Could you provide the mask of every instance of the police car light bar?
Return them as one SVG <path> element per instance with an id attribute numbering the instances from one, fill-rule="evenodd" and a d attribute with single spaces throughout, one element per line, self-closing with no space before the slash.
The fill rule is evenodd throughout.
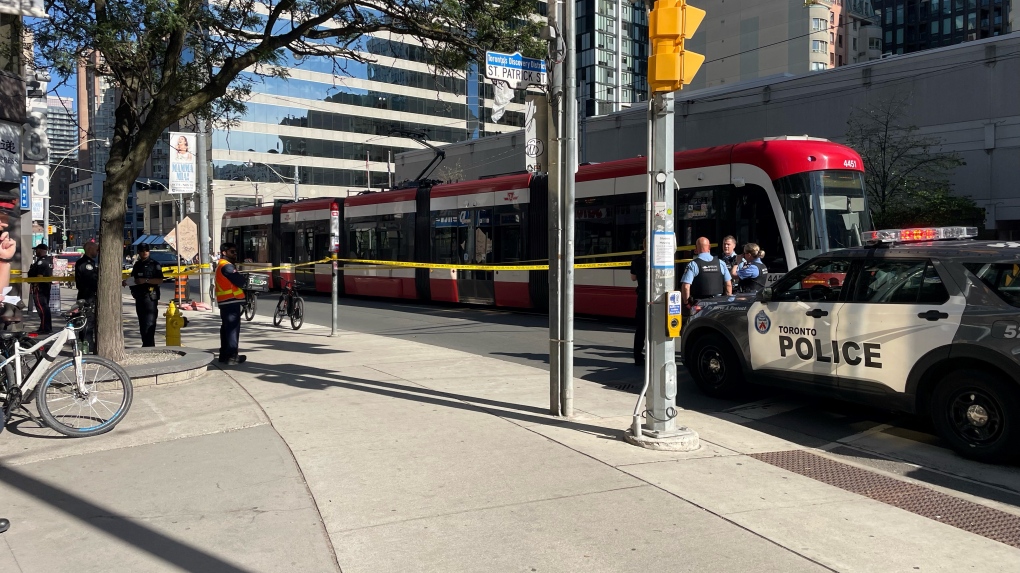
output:
<path id="1" fill-rule="evenodd" d="M 867 243 L 932 241 L 937 240 L 974 238 L 978 235 L 976 227 L 952 226 L 954 227 L 937 227 L 902 229 L 889 229 L 862 233 L 862 240 Z"/>

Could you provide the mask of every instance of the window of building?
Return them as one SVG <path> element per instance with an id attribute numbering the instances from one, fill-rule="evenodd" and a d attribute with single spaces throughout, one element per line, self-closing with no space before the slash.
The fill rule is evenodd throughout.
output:
<path id="1" fill-rule="evenodd" d="M 958 32 L 964 29 L 964 15 L 959 15 L 955 17 L 955 26 L 954 31 Z"/>
<path id="2" fill-rule="evenodd" d="M 828 29 L 828 24 L 825 19 L 821 18 L 813 18 L 812 21 L 812 31 L 822 31 Z"/>
<path id="3" fill-rule="evenodd" d="M 882 46 L 881 39 L 879 38 L 869 38 L 869 49 L 874 50 L 881 50 Z"/>
<path id="4" fill-rule="evenodd" d="M 835 54 L 830 53 L 830 65 L 835 66 Z"/>
<path id="5" fill-rule="evenodd" d="M 835 37 L 834 33 L 830 32 L 830 42 L 835 42 Z"/>
<path id="6" fill-rule="evenodd" d="M 939 24 L 938 20 L 933 20 L 931 23 L 931 34 L 936 36 L 939 32 Z"/>
<path id="7" fill-rule="evenodd" d="M 838 46 L 841 47 L 843 46 L 843 37 L 841 33 L 838 37 Z"/>
<path id="8" fill-rule="evenodd" d="M 904 29 L 901 27 L 896 29 L 896 43 L 899 44 L 903 44 L 904 38 Z"/>
<path id="9" fill-rule="evenodd" d="M 855 37 L 853 38 L 852 39 L 852 49 L 855 53 L 858 49 L 858 41 L 856 37 Z"/>
<path id="10" fill-rule="evenodd" d="M 822 40 L 811 40 L 811 46 L 812 52 L 819 53 L 823 53 L 828 52 L 828 43 Z"/>
<path id="11" fill-rule="evenodd" d="M 892 30 L 888 30 L 886 31 L 885 32 L 885 44 L 891 46 L 893 42 L 893 34 Z"/>
<path id="12" fill-rule="evenodd" d="M 838 57 L 838 66 L 842 66 L 843 64 L 843 56 L 841 55 L 839 56 Z"/>
<path id="13" fill-rule="evenodd" d="M 835 14 L 831 12 L 830 13 L 830 23 L 835 23 Z"/>

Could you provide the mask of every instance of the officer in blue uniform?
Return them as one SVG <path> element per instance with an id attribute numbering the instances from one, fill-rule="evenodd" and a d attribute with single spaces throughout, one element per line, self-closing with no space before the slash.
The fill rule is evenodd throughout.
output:
<path id="1" fill-rule="evenodd" d="M 709 239 L 701 237 L 696 240 L 696 256 L 688 265 L 681 279 L 682 298 L 687 308 L 693 305 L 696 301 L 724 294 L 728 295 L 732 294 L 732 283 L 730 270 L 726 266 L 724 262 L 710 253 L 711 248 Z"/>

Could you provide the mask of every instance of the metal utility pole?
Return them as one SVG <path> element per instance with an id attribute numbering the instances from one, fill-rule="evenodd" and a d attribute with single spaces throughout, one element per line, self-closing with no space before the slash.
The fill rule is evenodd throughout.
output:
<path id="1" fill-rule="evenodd" d="M 563 89 L 560 110 L 563 115 L 562 125 L 563 129 L 560 139 L 562 143 L 561 162 L 563 197 L 560 211 L 562 219 L 562 283 L 560 375 L 561 401 L 561 416 L 568 417 L 573 416 L 573 361 L 574 311 L 574 257 L 575 177 L 577 170 L 577 102 L 576 95 L 575 0 L 565 0 L 564 5 L 564 17 L 561 25 L 563 38 L 565 42 L 565 56 L 563 62 Z"/>
<path id="2" fill-rule="evenodd" d="M 562 132 L 563 56 L 561 49 L 561 36 L 559 24 L 563 20 L 560 0 L 549 0 L 549 63 L 551 82 L 549 90 L 548 139 L 546 146 L 548 157 L 548 220 L 549 294 L 548 298 L 549 314 L 550 414 L 561 415 L 561 356 L 560 352 L 562 288 L 561 259 L 562 246 L 561 209 L 562 175 L 560 136 Z"/>
<path id="3" fill-rule="evenodd" d="M 210 238 L 209 211 L 210 189 L 207 170 L 207 158 L 205 124 L 204 119 L 199 118 L 196 139 L 197 154 L 196 158 L 197 164 L 196 174 L 200 208 L 199 229 L 200 263 L 205 266 L 210 264 Z M 210 305 L 211 309 L 212 301 L 206 301 L 210 288 L 210 276 L 204 267 L 200 275 L 200 281 L 201 301 Z"/>
<path id="4" fill-rule="evenodd" d="M 687 6 L 684 0 L 657 0 L 649 18 L 651 54 L 648 69 L 649 86 L 654 95 L 648 105 L 649 147 L 646 210 L 646 348 L 646 366 L 642 394 L 646 397 L 642 413 L 640 397 L 635 407 L 631 433 L 626 436 L 628 442 L 651 449 L 689 451 L 700 447 L 698 434 L 685 427 L 678 427 L 676 403 L 677 387 L 674 337 L 679 335 L 681 300 L 675 289 L 675 263 L 676 241 L 674 229 L 675 211 L 674 155 L 675 135 L 674 93 L 691 80 L 704 60 L 704 56 L 684 50 L 684 43 L 699 26 L 705 15 L 703 10 Z"/>

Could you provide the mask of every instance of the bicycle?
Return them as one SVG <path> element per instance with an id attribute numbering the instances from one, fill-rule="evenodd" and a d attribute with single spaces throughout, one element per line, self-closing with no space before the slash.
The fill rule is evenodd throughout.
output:
<path id="1" fill-rule="evenodd" d="M 266 276 L 250 273 L 243 273 L 245 277 L 245 285 L 243 289 L 245 296 L 245 300 L 242 306 L 242 313 L 246 321 L 252 321 L 256 313 L 258 297 L 258 292 L 265 292 L 268 288 L 268 282 Z"/>
<path id="2" fill-rule="evenodd" d="M 0 411 L 5 423 L 10 420 L 13 412 L 20 410 L 41 427 L 45 425 L 61 434 L 71 437 L 84 437 L 98 435 L 112 430 L 124 417 L 130 408 L 133 397 L 133 388 L 130 377 L 119 364 L 101 357 L 82 354 L 77 335 L 87 324 L 88 318 L 81 314 L 74 316 L 70 312 L 63 315 L 69 319 L 66 326 L 56 333 L 38 342 L 31 334 L 16 332 L 0 332 L 0 347 L 4 356 L 0 366 Z M 41 421 L 24 406 L 35 400 Z M 70 342 L 72 346 L 72 356 L 59 359 L 61 351 Z M 25 364 L 26 359 L 34 360 L 35 364 Z M 25 378 L 25 365 L 29 373 Z"/>
<path id="3" fill-rule="evenodd" d="M 282 290 L 280 299 L 276 307 L 274 314 L 273 322 L 274 326 L 279 326 L 282 322 L 284 316 L 289 316 L 291 323 L 292 329 L 297 330 L 302 326 L 304 313 L 304 300 L 296 293 L 301 283 L 291 280 L 284 283 Z"/>

